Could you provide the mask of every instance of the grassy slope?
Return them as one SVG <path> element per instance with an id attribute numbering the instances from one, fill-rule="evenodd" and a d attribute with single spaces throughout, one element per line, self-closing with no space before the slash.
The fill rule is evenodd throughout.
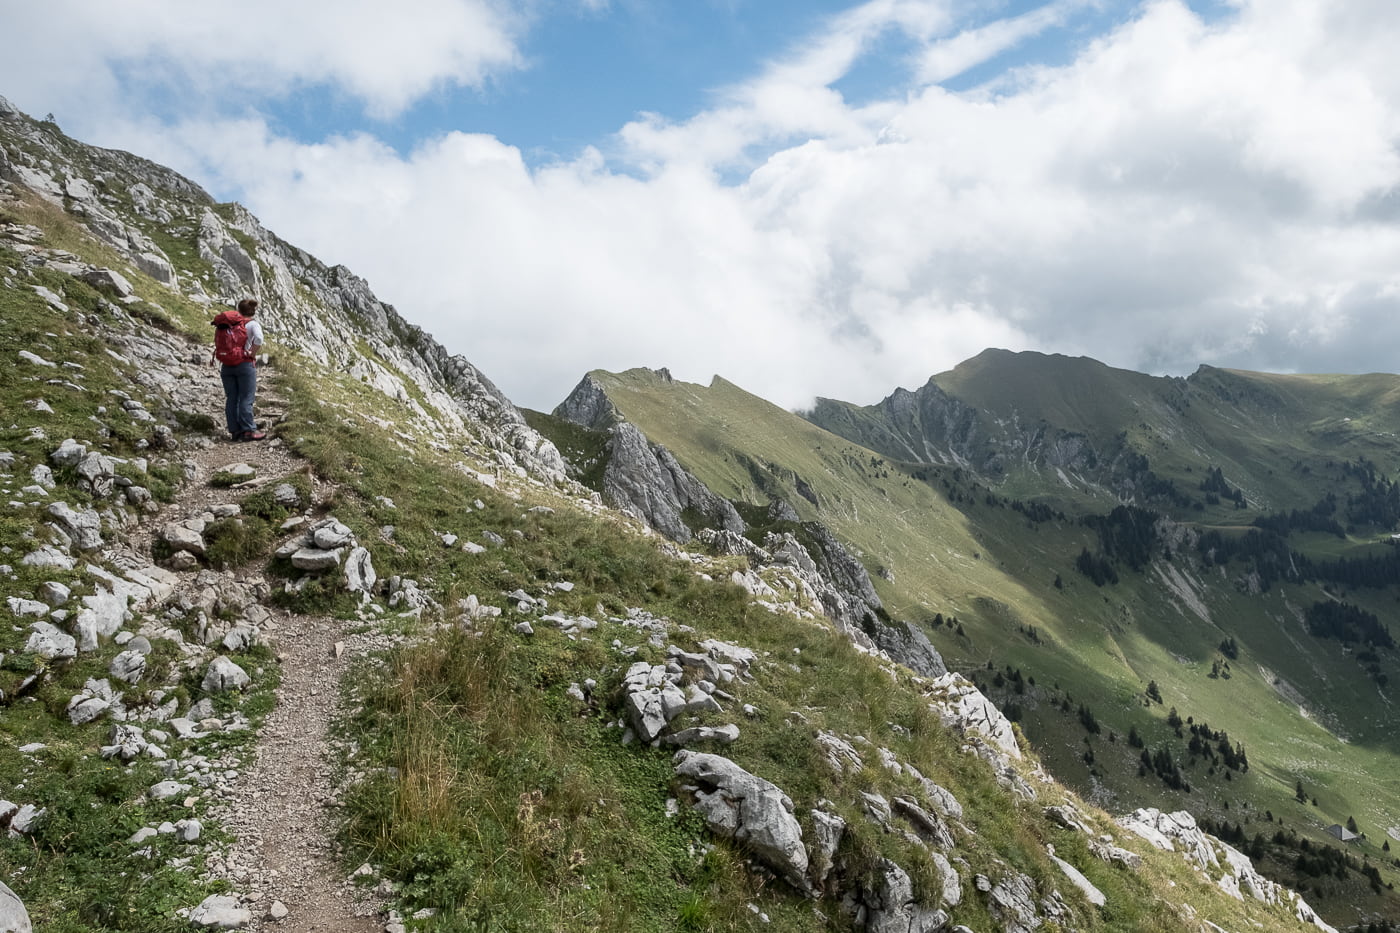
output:
<path id="1" fill-rule="evenodd" d="M 953 614 L 964 622 L 965 638 L 942 626 L 931 633 L 940 650 L 963 669 L 1009 664 L 1035 676 L 1039 689 L 1024 698 L 1027 731 L 1059 775 L 1119 808 L 1150 802 L 1244 823 L 1250 832 L 1268 829 L 1259 817 L 1267 809 L 1316 839 L 1322 826 L 1354 816 L 1372 838 L 1364 847 L 1375 861 L 1390 865 L 1380 847 L 1386 829 L 1400 823 L 1400 794 L 1390 700 L 1335 643 L 1317 641 L 1302 630 L 1301 609 L 1323 596 L 1317 586 L 1280 586 L 1260 597 L 1240 593 L 1220 568 L 1204 572 L 1190 554 L 1173 558 L 1175 569 L 1190 578 L 1210 620 L 1203 619 L 1153 573 L 1100 589 L 1073 570 L 1074 557 L 1094 536 L 1073 521 L 1032 523 L 1012 510 L 984 505 L 985 489 L 940 467 L 929 484 L 910 478 L 919 468 L 892 463 L 718 379 L 708 388 L 662 380 L 644 369 L 616 375 L 594 372 L 620 410 L 721 494 L 758 502 L 775 491 L 858 547 L 868 568 L 893 570 L 894 583 L 876 580 L 893 612 L 916 618 Z M 1159 380 L 1093 365 L 1097 371 L 1070 393 L 1039 392 L 1035 417 L 1075 419 L 1077 428 L 1133 410 L 1135 433 L 1156 443 L 1151 465 L 1193 492 L 1207 465 L 1220 465 L 1232 483 L 1247 480 L 1246 493 L 1281 507 L 1305 507 L 1316 501 L 1329 447 L 1340 440 L 1338 458 L 1376 450 L 1387 419 L 1374 413 L 1345 422 L 1345 411 L 1367 411 L 1395 395 L 1395 378 L 1276 377 L 1259 386 L 1246 374 L 1210 372 L 1212 393 L 1246 397 L 1255 413 L 1249 421 L 1197 398 L 1188 409 L 1194 422 L 1161 416 L 1169 407 L 1153 390 Z M 1093 774 L 1083 760 L 1085 732 L 1075 716 L 1052 705 L 1067 697 L 1085 704 L 1121 737 L 1133 726 L 1151 743 L 1171 740 L 1182 758 L 1185 750 L 1163 721 L 1170 706 L 1245 743 L 1253 769 L 1225 783 L 1218 774 L 1188 773 L 1196 790 L 1186 796 L 1137 775 L 1136 749 L 1090 737 L 1097 759 Z M 989 366 L 949 381 L 981 402 L 1018 391 Z M 1228 679 L 1209 677 L 1219 643 L 1230 635 L 1243 647 Z M 792 491 L 783 471 L 792 470 L 817 490 L 822 507 L 815 510 Z M 1194 515 L 1206 525 L 1243 521 L 1232 507 L 1219 506 Z M 1388 595 L 1362 592 L 1348 598 L 1385 616 L 1393 608 Z M 746 462 L 774 463 L 772 485 L 755 483 Z M 1297 806 L 1292 794 L 1299 779 L 1319 801 L 1318 808 Z M 1141 691 L 1155 678 L 1166 704 L 1145 706 Z M 1351 551 L 1367 542 L 1326 540 L 1325 548 Z M 1051 500 L 1067 508 L 1086 500 L 1059 492 Z M 1045 490 L 1023 474 L 1007 485 Z M 1027 639 L 1021 627 L 1034 625 L 1042 644 Z M 1287 468 L 1297 459 L 1312 466 L 1309 473 Z M 1075 391 L 1093 397 L 1093 404 L 1074 404 Z M 1393 679 L 1397 664 L 1387 657 L 1382 664 Z M 1309 698 L 1302 710 L 1288 687 Z M 1036 385 L 1055 374 L 1036 372 Z"/>
<path id="2" fill-rule="evenodd" d="M 724 844 L 709 852 L 693 818 L 666 821 L 663 804 L 671 788 L 666 753 L 620 747 L 605 723 L 617 715 L 614 687 L 626 660 L 610 657 L 606 636 L 628 636 L 607 620 L 594 641 L 575 641 L 545 628 L 533 642 L 514 638 L 506 621 L 475 638 L 449 633 L 400 652 L 365 677 L 352 729 L 365 779 L 348 812 L 347 836 L 359 856 L 372 853 L 402 885 L 406 906 L 458 907 L 432 921 L 438 929 L 812 929 L 811 905 L 747 870 L 740 852 Z M 1046 787 L 1038 804 L 1014 804 L 977 760 L 958 753 L 955 739 L 933 724 L 907 679 L 894 679 L 821 626 L 768 615 L 731 587 L 708 583 L 608 517 L 575 512 L 567 499 L 537 491 L 507 494 L 465 480 L 454 462 L 377 427 L 374 418 L 395 416 L 395 406 L 349 378 L 292 358 L 292 420 L 279 429 L 322 477 L 341 486 L 333 511 L 369 541 L 385 523 L 397 526 L 393 543 L 374 548 L 379 572 L 412 574 L 445 606 L 469 591 L 489 599 L 503 590 L 570 579 L 576 589 L 552 596 L 560 610 L 606 615 L 637 604 L 718 635 L 773 653 L 741 695 L 764 711 L 729 754 L 793 792 L 801 817 L 819 794 L 835 798 L 855 829 L 844 853 L 862 864 L 881 853 L 899 856 L 925 886 L 928 868 L 896 837 L 879 834 L 848 803 L 857 789 L 893 792 L 901 781 L 876 767 L 839 779 L 815 766 L 811 732 L 820 726 L 869 736 L 950 788 L 966 804 L 972 835 L 959 841 L 966 868 L 997 874 L 1008 864 L 1067 890 L 1043 855 L 1046 841 L 1076 862 L 1110 895 L 1110 909 L 1097 915 L 1068 890 L 1082 929 L 1156 930 L 1180 927 L 1167 906 L 1187 897 L 1202 914 L 1228 924 L 1290 925 L 1256 902 L 1236 904 L 1174 858 L 1150 856 L 1141 875 L 1086 858 L 1082 841 L 1048 825 L 1039 809 L 1061 795 Z M 54 728 L 67 692 L 56 687 L 41 702 L 6 711 L 6 747 L 40 736 L 56 747 L 37 767 L 7 754 L 0 762 L 2 776 L 55 809 L 36 842 L 0 846 L 6 874 L 47 929 L 174 930 L 186 925 L 172 909 L 199 899 L 188 874 L 157 863 L 135 883 L 124 839 L 134 827 L 163 814 L 130 805 L 147 774 L 91 761 L 103 729 Z M 97 345 L 21 287 L 4 291 L 3 344 L 86 361 L 93 388 L 126 382 Z M 206 339 L 203 310 L 125 269 L 149 304 L 151 318 Z M 49 231 L 49 240 L 97 262 L 124 266 L 47 204 L 16 208 Z M 23 450 L 16 479 L 43 455 L 20 440 L 34 419 L 19 407 L 37 388 L 11 370 L 0 388 L 14 424 L 2 444 Z M 444 529 L 469 537 L 488 529 L 504 534 L 510 545 L 481 559 L 440 545 Z M 962 532 L 962 553 L 931 561 L 946 580 L 995 578 L 967 551 L 975 543 Z M 951 537 L 961 516 L 891 475 L 886 493 L 927 508 Z M 100 393 L 46 419 L 48 431 L 82 436 Z M 576 708 L 564 696 L 569 681 L 599 675 L 601 706 L 595 713 Z M 875 508 L 856 483 L 827 479 L 820 489 L 847 496 L 852 515 Z M 353 602 L 312 586 L 291 602 L 351 613 Z M 50 282 L 84 311 L 98 311 L 95 294 L 67 278 Z M 15 546 L 38 515 L 11 510 L 0 531 Z M 60 672 L 59 686 L 68 687 L 102 666 L 89 660 Z M 987 922 L 973 896 L 953 916 L 978 929 Z M 785 713 L 804 709 L 812 729 L 794 729 Z M 839 455 L 809 476 L 841 475 Z M 746 906 L 759 903 L 774 921 L 764 925 Z M 133 439 L 117 435 L 111 445 L 120 454 Z"/>

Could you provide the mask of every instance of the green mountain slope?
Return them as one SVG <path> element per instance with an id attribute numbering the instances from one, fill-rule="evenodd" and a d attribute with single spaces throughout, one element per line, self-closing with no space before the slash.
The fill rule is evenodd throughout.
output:
<path id="1" fill-rule="evenodd" d="M 0 907 L 9 926 L 17 894 L 39 930 L 163 932 L 254 923 L 290 885 L 322 890 L 347 915 L 345 876 L 368 861 L 378 895 L 416 931 L 1079 930 L 1318 929 L 1304 905 L 1185 822 L 1145 814 L 1129 829 L 1046 777 L 1014 731 L 960 677 L 919 678 L 858 647 L 818 612 L 791 611 L 730 582 L 746 557 L 677 552 L 566 480 L 558 453 L 480 373 L 404 321 L 347 270 L 328 268 L 268 232 L 239 205 L 215 205 L 189 181 L 134 157 L 85 147 L 0 101 L 0 410 L 0 483 L 10 501 L 0 522 L 1 590 L 13 622 L 0 632 L 0 785 L 16 804 L 0 803 Z M 747 420 L 715 423 L 715 476 L 792 498 L 808 515 L 848 514 L 851 526 L 900 505 L 907 526 L 890 526 L 892 561 L 930 567 L 969 606 L 968 627 L 940 625 L 934 635 L 948 645 L 977 645 L 977 621 L 1020 606 L 1049 618 L 1059 591 L 984 594 L 1014 581 L 986 547 L 985 529 L 1019 512 L 969 515 L 971 478 L 896 465 L 722 384 L 719 398 Z M 218 801 L 286 737 L 265 734 L 280 675 L 300 663 L 314 696 L 345 695 L 326 765 L 257 791 L 323 802 L 342 843 L 329 877 L 302 856 L 265 875 L 245 871 L 264 844 Z M 206 364 L 209 306 L 251 292 L 264 299 L 272 356 L 259 409 L 275 439 L 255 449 L 218 439 L 219 390 Z M 596 429 L 566 429 L 557 436 L 585 477 L 606 450 Z M 349 630 L 358 664 L 342 684 L 329 678 L 330 633 Z M 776 438 L 796 468 L 742 456 L 729 437 L 754 447 Z M 246 691 L 207 676 L 216 653 L 241 665 Z M 298 896 L 284 925 L 337 923 Z M 703 392 L 656 406 L 657 416 L 711 408 Z M 170 582 L 130 602 L 124 574 Z M 276 841 L 319 842 L 312 826 L 288 821 Z M 316 628 L 317 651 L 279 651 L 306 627 Z M 191 910 L 209 894 L 242 919 Z M 1150 843 L 1164 828 L 1180 830 L 1172 852 Z M 801 589 L 769 567 L 765 586 Z M 130 726 L 164 745 L 136 749 Z M 86 627 L 100 610 L 111 628 Z"/>
<path id="2" fill-rule="evenodd" d="M 717 378 L 706 388 L 647 370 L 590 374 L 619 412 L 720 495 L 757 506 L 782 497 L 805 518 L 823 521 L 860 554 L 891 614 L 920 621 L 950 664 L 970 674 L 1015 717 L 1058 776 L 1115 810 L 1151 804 L 1185 809 L 1269 840 L 1290 830 L 1322 844 L 1326 825 L 1354 820 L 1368 835 L 1358 850 L 1395 878 L 1385 831 L 1400 826 L 1399 762 L 1390 683 L 1400 672 L 1393 649 L 1311 635 L 1307 613 L 1317 604 L 1350 605 L 1383 621 L 1393 617 L 1399 586 L 1356 587 L 1289 571 L 1230 547 L 1262 537 L 1253 520 L 1294 510 L 1315 515 L 1331 495 L 1331 532 L 1294 525 L 1270 539 L 1285 563 L 1391 555 L 1388 469 L 1400 461 L 1395 376 L 1276 376 L 1203 368 L 1188 379 L 1153 377 L 1062 357 L 989 351 L 912 393 L 902 391 L 867 408 L 823 400 L 804 420 Z M 1319 886 L 1335 908 L 1366 898 L 1375 915 L 1398 916 L 1391 895 L 1340 882 Z M 1283 877 L 1294 871 L 1296 849 L 1283 845 L 1265 857 Z M 1095 581 L 1080 569 L 1082 554 L 1111 569 L 1117 582 Z M 1168 754 L 1179 775 L 1143 763 L 1143 751 Z M 1249 769 L 1223 763 L 1221 741 L 1246 755 Z"/>

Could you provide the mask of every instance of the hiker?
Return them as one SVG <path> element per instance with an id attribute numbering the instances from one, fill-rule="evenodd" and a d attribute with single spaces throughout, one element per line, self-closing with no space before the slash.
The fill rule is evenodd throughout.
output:
<path id="1" fill-rule="evenodd" d="M 254 318 L 258 305 L 256 300 L 250 298 L 239 301 L 236 311 L 223 311 L 211 322 L 216 329 L 214 353 L 211 357 L 211 366 L 216 358 L 221 364 L 221 377 L 226 397 L 225 415 L 228 430 L 232 441 L 261 441 L 267 436 L 258 430 L 252 413 L 257 381 L 256 356 L 264 341 L 261 326 Z"/>

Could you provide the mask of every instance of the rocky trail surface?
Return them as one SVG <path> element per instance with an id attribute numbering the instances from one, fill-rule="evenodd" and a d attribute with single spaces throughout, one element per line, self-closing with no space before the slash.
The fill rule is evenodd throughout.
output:
<path id="1" fill-rule="evenodd" d="M 262 628 L 281 670 L 276 705 L 261 727 L 255 755 L 216 810 L 215 816 L 236 840 L 228 851 L 211 855 L 207 864 L 212 875 L 227 879 L 238 893 L 238 906 L 228 904 L 245 930 L 376 932 L 386 929 L 377 900 L 363 887 L 353 884 L 337 858 L 330 810 L 336 803 L 334 770 L 329 761 L 328 732 L 337 709 L 340 681 L 353 659 L 375 646 L 375 636 L 348 632 L 351 623 L 327 617 L 294 614 L 274 609 Z M 240 498 L 252 489 L 305 468 L 269 430 L 267 441 L 236 443 L 222 439 L 190 454 L 186 462 L 193 467 L 191 480 L 145 531 L 148 535 L 163 524 Z M 260 423 L 274 425 L 282 415 L 283 402 L 268 391 L 275 383 L 264 370 L 257 413 Z M 210 486 L 209 479 L 241 463 L 255 470 L 255 478 L 228 491 Z M 229 580 L 264 587 L 257 568 L 265 556 L 240 569 L 214 571 Z M 176 599 L 208 586 L 208 571 L 182 573 Z M 222 423 L 222 396 L 216 376 L 210 376 L 208 415 Z M 313 498 L 322 500 L 330 488 L 313 486 Z"/>

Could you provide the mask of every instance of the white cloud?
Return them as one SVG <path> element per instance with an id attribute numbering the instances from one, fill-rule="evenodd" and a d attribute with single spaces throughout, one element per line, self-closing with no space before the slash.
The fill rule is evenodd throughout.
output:
<path id="1" fill-rule="evenodd" d="M 579 158 L 532 170 L 513 147 L 489 137 L 450 133 L 403 156 L 367 135 L 300 145 L 273 136 L 261 121 L 192 120 L 178 127 L 122 122 L 123 145 L 244 192 L 247 204 L 281 235 L 367 277 L 380 295 L 479 365 L 521 404 L 550 408 L 587 369 L 669 365 L 678 377 L 705 382 L 715 372 L 789 407 L 822 395 L 872 402 L 898 384 L 913 386 L 989 345 L 1088 354 L 1114 365 L 1186 373 L 1198 363 L 1292 370 L 1392 369 L 1400 293 L 1400 78 L 1389 62 L 1400 35 L 1400 8 L 1376 0 L 1365 10 L 1321 0 L 1242 0 L 1227 18 L 1205 23 L 1177 0 L 1154 0 L 1063 68 L 1022 67 L 977 90 L 954 94 L 931 82 L 1074 14 L 1063 4 L 967 33 L 947 3 L 875 0 L 831 20 L 826 28 L 684 123 L 648 116 Z M 922 49 L 923 81 L 894 99 L 853 107 L 833 87 L 888 29 L 898 29 Z"/>
<path id="2" fill-rule="evenodd" d="M 64 113 L 129 104 L 121 96 L 154 93 L 182 98 L 191 109 L 255 107 L 262 98 L 288 96 L 314 85 L 327 85 L 363 104 L 374 117 L 392 117 L 421 96 L 439 88 L 479 86 L 495 73 L 521 66 L 517 41 L 527 18 L 506 3 L 493 0 L 334 0 L 202 0 L 196 5 L 176 0 L 131 0 L 121 3 L 87 3 L 80 0 L 49 0 L 42 4 L 9 4 L 5 12 L 6 34 L 23 40 L 6 42 L 6 61 L 0 67 L 9 95 L 19 104 Z"/>

